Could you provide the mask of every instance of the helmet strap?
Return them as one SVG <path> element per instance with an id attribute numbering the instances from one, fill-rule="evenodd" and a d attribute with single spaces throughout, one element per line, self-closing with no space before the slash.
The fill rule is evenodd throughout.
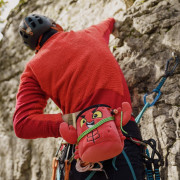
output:
<path id="1" fill-rule="evenodd" d="M 42 34 L 39 38 L 38 42 L 38 46 L 37 44 L 35 51 L 36 50 L 35 54 L 37 54 L 40 48 L 41 48 L 40 43 L 42 39 L 43 35 Z"/>
<path id="2" fill-rule="evenodd" d="M 57 26 L 53 26 L 50 28 L 57 30 L 58 32 L 63 31 L 63 28 L 58 24 L 54 24 Z"/>
<path id="3" fill-rule="evenodd" d="M 40 43 L 42 39 L 43 35 L 42 34 L 39 38 L 38 42 L 38 46 L 37 44 L 35 51 L 36 50 L 35 54 L 37 54 L 40 49 L 41 48 Z M 63 29 L 60 25 L 56 24 L 55 25 L 57 26 L 52 26 L 51 29 L 53 29 L 59 32 L 63 31 Z"/>

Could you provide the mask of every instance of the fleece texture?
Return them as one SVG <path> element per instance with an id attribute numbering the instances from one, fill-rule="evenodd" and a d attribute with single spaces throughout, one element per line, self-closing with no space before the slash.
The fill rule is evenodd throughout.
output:
<path id="1" fill-rule="evenodd" d="M 59 32 L 50 37 L 32 60 L 29 61 L 21 77 L 19 90 L 17 96 L 16 108 L 13 119 L 15 132 L 18 137 L 28 139 L 52 137 L 60 137 L 59 128 L 61 122 L 63 122 L 61 114 L 44 114 L 43 111 L 46 105 L 48 98 L 51 98 L 62 111 L 65 114 L 79 111 L 89 106 L 97 104 L 106 104 L 114 108 L 121 107 L 122 102 L 128 102 L 131 104 L 129 91 L 123 74 L 116 60 L 110 51 L 108 45 L 109 41 L 109 37 L 113 29 L 115 20 L 113 18 L 109 18 L 101 23 L 76 32 L 72 31 L 68 32 Z"/>

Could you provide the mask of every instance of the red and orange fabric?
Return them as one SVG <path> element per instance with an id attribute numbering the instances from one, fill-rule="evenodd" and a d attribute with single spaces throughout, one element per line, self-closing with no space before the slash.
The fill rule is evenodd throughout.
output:
<path id="1" fill-rule="evenodd" d="M 18 137 L 28 139 L 51 137 L 60 137 L 59 128 L 60 124 L 63 122 L 61 114 L 44 114 L 43 111 L 46 105 L 48 98 L 51 98 L 64 113 L 71 113 L 79 111 L 91 105 L 100 104 L 106 104 L 114 108 L 121 107 L 122 102 L 129 102 L 131 105 L 129 91 L 123 74 L 117 62 L 108 47 L 109 37 L 113 29 L 115 20 L 110 18 L 97 25 L 94 25 L 86 29 L 75 32 L 74 31 L 66 32 L 59 32 L 55 34 L 48 40 L 34 57 L 33 59 L 29 61 L 21 77 L 20 85 L 17 97 L 16 108 L 13 119 L 15 132 Z"/>

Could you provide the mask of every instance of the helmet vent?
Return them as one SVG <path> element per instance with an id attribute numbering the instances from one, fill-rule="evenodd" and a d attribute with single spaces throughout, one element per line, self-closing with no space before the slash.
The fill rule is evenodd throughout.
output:
<path id="1" fill-rule="evenodd" d="M 34 21 L 29 17 L 28 20 L 30 22 Z"/>
<path id="2" fill-rule="evenodd" d="M 31 48 L 33 50 L 35 50 L 39 40 L 40 36 L 42 36 L 45 32 L 49 31 L 49 30 L 53 25 L 53 21 L 49 18 L 45 16 L 36 14 L 31 14 L 29 15 L 23 19 L 19 26 L 19 33 L 24 42 L 24 44 Z"/>
<path id="3" fill-rule="evenodd" d="M 39 24 L 43 24 L 43 21 L 40 17 L 38 20 Z"/>
<path id="4" fill-rule="evenodd" d="M 36 26 L 35 22 L 31 22 L 31 24 L 33 27 L 34 29 Z"/>

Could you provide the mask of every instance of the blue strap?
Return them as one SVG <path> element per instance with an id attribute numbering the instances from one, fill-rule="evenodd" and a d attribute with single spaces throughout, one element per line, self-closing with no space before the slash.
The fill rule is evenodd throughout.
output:
<path id="1" fill-rule="evenodd" d="M 134 180 L 137 180 L 136 177 L 134 170 L 128 157 L 124 150 L 123 149 L 122 154 L 123 154 L 125 158 L 127 163 L 128 163 L 130 169 Z"/>
<path id="2" fill-rule="evenodd" d="M 147 102 L 139 114 L 136 118 L 135 120 L 137 124 L 138 123 L 139 123 L 141 118 L 143 115 L 145 111 L 149 106 L 149 103 Z"/>
<path id="3" fill-rule="evenodd" d="M 148 170 L 146 167 L 145 172 L 146 170 L 147 180 L 154 180 L 153 175 L 152 169 L 151 168 L 153 167 L 149 167 L 149 168 Z M 146 147 L 146 153 L 149 158 L 150 156 L 150 154 L 148 149 Z"/>
<path id="4" fill-rule="evenodd" d="M 166 81 L 167 77 L 163 77 L 159 84 L 158 85 L 154 90 L 154 92 L 159 92 L 165 81 Z"/>
<path id="5" fill-rule="evenodd" d="M 58 164 L 56 175 L 56 180 L 61 180 L 60 172 L 59 161 Z"/>
<path id="6" fill-rule="evenodd" d="M 112 164 L 115 170 L 117 171 L 118 170 L 115 164 L 117 156 L 112 159 Z"/>
<path id="7" fill-rule="evenodd" d="M 155 180 L 160 180 L 160 176 L 159 169 L 155 169 L 154 172 L 155 170 Z"/>
<path id="8" fill-rule="evenodd" d="M 149 158 L 150 156 L 150 154 L 148 149 L 146 147 L 146 153 Z"/>
<path id="9" fill-rule="evenodd" d="M 152 170 L 148 170 L 146 167 L 145 171 L 147 176 L 147 180 L 154 180 Z"/>
<path id="10" fill-rule="evenodd" d="M 89 180 L 93 177 L 96 172 L 97 171 L 92 171 L 89 175 L 85 180 Z"/>

